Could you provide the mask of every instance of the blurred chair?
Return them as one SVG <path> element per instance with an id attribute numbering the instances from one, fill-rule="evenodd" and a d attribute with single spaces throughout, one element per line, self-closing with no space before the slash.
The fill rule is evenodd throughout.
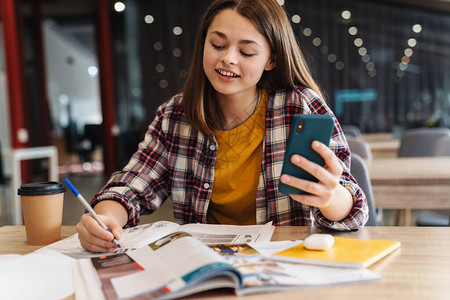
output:
<path id="1" fill-rule="evenodd" d="M 432 156 L 450 156 L 450 136 L 444 136 L 446 137 L 442 137 L 435 141 L 432 148 Z"/>
<path id="2" fill-rule="evenodd" d="M 446 211 L 442 210 L 428 210 L 419 214 L 416 224 L 418 226 L 424 226 L 441 227 L 450 226 L 450 210 Z"/>
<path id="3" fill-rule="evenodd" d="M 417 220 L 416 225 L 421 226 L 450 226 L 450 211 L 438 210 L 428 210 L 420 213 Z M 450 156 L 450 136 L 444 136 L 435 141 L 432 147 L 432 156 Z"/>
<path id="4" fill-rule="evenodd" d="M 441 127 L 431 127 L 427 128 L 422 128 L 412 129 L 406 130 L 401 139 L 398 154 L 399 157 L 418 157 L 431 156 L 434 143 L 440 138 L 450 136 L 450 129 Z"/>
<path id="5" fill-rule="evenodd" d="M 436 143 L 441 139 L 450 137 L 450 129 L 441 127 L 432 127 L 428 128 L 421 128 L 406 130 L 401 139 L 400 147 L 398 151 L 398 157 L 419 157 L 432 156 L 436 153 L 447 150 L 441 148 Z M 449 226 L 449 215 L 447 211 L 439 210 L 428 210 L 419 214 L 416 225 L 421 226 Z"/>
<path id="6" fill-rule="evenodd" d="M 77 153 L 79 156 L 82 163 L 88 162 L 89 163 L 93 161 L 93 154 L 97 147 L 101 145 L 102 140 L 101 129 L 101 125 L 97 124 L 84 124 L 84 132 L 83 136 L 79 137 L 79 140 L 77 146 Z"/>
<path id="7" fill-rule="evenodd" d="M 362 157 L 357 154 L 353 153 L 351 155 L 351 167 L 350 169 L 351 173 L 355 178 L 361 188 L 364 192 L 366 196 L 369 208 L 369 219 L 366 225 L 369 226 L 376 226 L 380 225 L 382 218 L 382 210 L 376 208 L 375 201 L 372 189 L 372 185 L 367 167 Z"/>
<path id="8" fill-rule="evenodd" d="M 361 138 L 357 138 L 349 136 L 347 137 L 346 138 L 351 152 L 356 154 L 362 157 L 363 159 L 372 160 L 373 157 L 371 148 L 367 141 L 366 141 Z"/>
<path id="9" fill-rule="evenodd" d="M 346 137 L 356 137 L 356 138 L 361 136 L 362 135 L 361 131 L 358 126 L 352 125 L 341 125 L 342 129 Z"/>

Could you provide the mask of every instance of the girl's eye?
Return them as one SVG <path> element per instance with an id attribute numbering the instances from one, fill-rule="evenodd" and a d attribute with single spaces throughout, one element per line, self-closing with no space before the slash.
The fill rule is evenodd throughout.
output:
<path id="1" fill-rule="evenodd" d="M 225 45 L 215 44 L 216 43 L 211 43 L 211 45 L 214 49 L 219 50 L 225 49 L 226 47 Z M 245 51 L 240 51 L 241 55 L 245 56 L 246 57 L 251 57 L 255 55 L 256 54 L 251 53 L 243 52 Z"/>
<path id="2" fill-rule="evenodd" d="M 241 54 L 246 57 L 251 57 L 255 54 L 250 54 L 242 51 L 240 51 Z"/>
<path id="3" fill-rule="evenodd" d="M 211 43 L 212 47 L 216 49 L 222 49 L 226 47 L 218 45 L 217 45 L 213 43 Z"/>

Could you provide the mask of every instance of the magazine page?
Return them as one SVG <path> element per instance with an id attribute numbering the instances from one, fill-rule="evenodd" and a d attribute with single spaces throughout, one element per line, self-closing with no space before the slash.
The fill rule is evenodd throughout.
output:
<path id="1" fill-rule="evenodd" d="M 182 288 L 186 284 L 182 280 L 172 273 L 151 247 L 145 245 L 145 247 L 125 253 L 112 254 L 104 256 L 78 260 L 78 268 L 73 269 L 79 273 L 73 281 L 78 283 L 78 289 L 77 294 L 85 299 L 113 299 L 136 298 L 144 295 L 149 299 L 158 298 L 163 295 Z"/>
<path id="2" fill-rule="evenodd" d="M 149 250 L 140 254 L 145 256 L 146 260 L 151 261 L 152 267 L 145 269 L 137 262 L 126 253 L 122 253 L 99 257 L 78 260 L 78 264 L 74 266 L 74 283 L 76 286 L 76 299 L 89 299 L 93 300 L 110 299 L 125 299 L 138 297 L 144 294 L 149 299 L 157 298 L 178 289 L 185 285 L 182 281 L 177 279 L 157 256 L 150 247 L 145 247 L 141 250 Z M 123 278 L 122 281 L 114 281 L 118 278 Z M 126 276 L 134 274 L 138 276 Z"/>
<path id="3" fill-rule="evenodd" d="M 121 299 L 138 297 L 145 294 L 147 298 L 157 298 L 174 291 L 178 290 L 187 284 L 171 271 L 152 249 L 147 246 L 138 250 L 132 251 L 125 255 L 132 264 L 128 266 L 128 272 L 124 274 L 115 273 L 106 278 L 102 282 L 102 286 L 110 288 L 110 291 L 104 289 L 108 299 L 114 299 L 114 297 L 110 297 L 107 293 L 113 294 L 114 293 Z M 94 265 L 97 269 L 98 274 L 101 276 L 100 270 Z M 92 258 L 93 262 L 98 258 Z"/>
<path id="4" fill-rule="evenodd" d="M 180 297 L 180 293 L 187 294 L 192 294 L 191 287 L 195 285 L 201 285 L 203 290 L 212 288 L 204 281 L 211 277 L 223 275 L 228 275 L 236 278 L 222 278 L 220 282 L 214 283 L 226 287 L 230 286 L 230 281 L 235 288 L 238 284 L 237 274 L 233 274 L 233 267 L 226 262 L 223 258 L 197 239 L 185 232 L 180 231 L 168 235 L 150 244 L 149 247 L 130 252 L 129 255 L 145 269 L 152 270 L 153 266 L 152 262 L 145 253 L 150 249 L 163 261 L 166 268 L 173 274 L 178 284 L 169 291 L 173 292 L 167 298 Z M 115 284 L 119 285 L 126 286 L 128 281 L 138 282 L 144 279 L 143 274 L 133 274 L 129 276 L 115 279 Z M 142 286 L 141 293 L 145 293 L 146 284 L 145 281 L 135 286 Z M 222 281 L 229 282 L 222 285 Z"/>
<path id="5" fill-rule="evenodd" d="M 283 263 L 264 257 L 250 256 L 252 257 L 234 257 L 230 258 L 230 262 L 243 274 L 243 286 L 242 290 L 238 291 L 238 294 L 246 294 L 277 290 L 290 289 L 297 289 L 311 287 L 373 281 L 382 280 L 381 276 L 369 270 L 365 269 L 340 268 L 287 263 Z"/>
<path id="6" fill-rule="evenodd" d="M 92 282 L 96 282 L 98 278 L 94 277 L 94 281 L 88 281 L 84 278 L 86 271 L 79 265 L 83 261 L 88 261 L 89 265 L 84 267 L 84 269 L 88 268 L 92 269 L 92 265 L 88 259 L 83 259 L 75 260 L 75 258 L 72 262 L 72 275 L 75 299 L 86 299 L 84 300 L 93 299 L 101 300 L 105 299 L 102 291 L 101 290 L 100 283 L 96 284 L 92 284 Z M 91 297 L 90 294 L 94 294 L 92 293 L 97 293 L 97 297 Z"/>
<path id="7" fill-rule="evenodd" d="M 271 238 L 275 228 L 272 224 L 272 221 L 264 225 L 227 225 L 205 224 L 189 224 L 181 225 L 179 230 L 181 230 L 189 233 L 205 244 L 235 244 L 255 242 L 268 242 Z"/>
<path id="8" fill-rule="evenodd" d="M 267 251 L 275 251 L 278 249 L 287 247 L 290 243 L 283 242 L 264 246 L 263 243 L 249 244 L 209 245 L 212 249 L 221 255 L 241 273 L 243 284 L 242 288 L 236 292 L 239 295 L 269 291 L 329 285 L 380 280 L 380 276 L 366 269 L 357 269 L 315 266 L 280 262 L 259 253 L 253 246 L 257 244 L 259 249 L 271 249 Z"/>
<path id="9" fill-rule="evenodd" d="M 85 259 L 80 259 L 73 263 L 73 281 L 75 292 L 76 299 L 82 299 L 91 300 L 95 299 L 101 300 L 106 299 L 104 294 L 102 290 L 101 282 L 92 263 L 91 259 L 87 258 L 83 258 Z"/>
<path id="10" fill-rule="evenodd" d="M 253 293 L 265 290 L 274 290 L 286 287 L 298 286 L 302 284 L 301 279 L 294 276 L 280 264 L 262 255 L 249 244 L 215 244 L 208 246 L 222 256 L 240 272 L 242 276 L 242 290 L 237 292 L 237 294 L 241 294 L 253 292 Z"/>
<path id="11" fill-rule="evenodd" d="M 279 262 L 263 255 L 247 244 L 214 244 L 207 246 L 185 232 L 174 232 L 142 248 L 124 253 L 115 254 L 81 261 L 91 261 L 90 268 L 82 265 L 81 272 L 86 283 L 90 283 L 92 291 L 101 286 L 101 288 L 108 299 L 148 297 L 162 299 L 172 299 L 211 289 L 219 288 L 232 287 L 238 295 L 288 289 L 296 289 L 308 287 L 380 280 L 380 276 L 367 269 L 341 268 Z M 97 279 L 92 279 L 92 274 L 96 274 Z M 90 300 L 98 297 L 89 297 Z M 96 295 L 92 292 L 87 294 Z"/>
<path id="12" fill-rule="evenodd" d="M 188 232 L 206 244 L 215 243 L 237 243 L 263 241 L 269 241 L 274 231 L 274 227 L 271 222 L 264 225 L 237 226 L 231 225 L 190 224 L 181 225 L 168 221 L 157 221 L 157 222 L 135 226 L 130 228 L 124 229 L 120 242 L 122 248 L 109 253 L 95 253 L 87 251 L 81 247 L 77 234 L 42 248 L 36 251 L 55 251 L 69 256 L 76 259 L 102 256 L 114 253 L 121 253 L 126 252 L 140 248 L 168 234 L 182 229 L 183 231 Z"/>
<path id="13" fill-rule="evenodd" d="M 107 300 L 125 298 L 130 299 L 142 297 L 148 298 L 171 299 L 214 288 L 225 287 L 239 287 L 240 283 L 239 276 L 234 268 L 222 257 L 195 238 L 184 232 L 174 232 L 144 247 L 124 253 L 112 254 L 105 256 L 79 260 L 78 276 L 83 278 L 85 287 L 81 289 L 88 299 L 97 299 L 100 290 Z"/>
<path id="14" fill-rule="evenodd" d="M 176 223 L 168 221 L 160 221 L 152 223 L 140 225 L 130 228 L 124 229 L 120 242 L 122 248 L 108 253 L 95 253 L 87 251 L 81 247 L 78 237 L 78 233 L 67 238 L 42 248 L 36 251 L 47 251 L 49 250 L 58 252 L 69 256 L 76 259 L 102 256 L 111 254 L 112 253 L 120 253 L 130 251 L 144 246 L 178 229 L 181 226 Z"/>

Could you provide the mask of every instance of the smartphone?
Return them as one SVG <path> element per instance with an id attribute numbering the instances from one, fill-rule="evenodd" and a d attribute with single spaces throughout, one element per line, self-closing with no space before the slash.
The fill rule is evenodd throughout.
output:
<path id="1" fill-rule="evenodd" d="M 319 141 L 328 146 L 332 133 L 334 125 L 334 121 L 332 117 L 327 115 L 310 115 L 298 114 L 293 118 L 290 129 L 289 136 L 282 168 L 281 174 L 287 174 L 299 178 L 316 182 L 319 181 L 315 177 L 301 168 L 298 167 L 291 162 L 291 158 L 293 154 L 297 154 L 322 166 L 324 165 L 324 160 L 319 154 L 312 149 L 311 144 L 314 140 Z M 288 185 L 286 185 L 279 181 L 279 191 L 284 194 L 309 194 L 306 192 Z"/>

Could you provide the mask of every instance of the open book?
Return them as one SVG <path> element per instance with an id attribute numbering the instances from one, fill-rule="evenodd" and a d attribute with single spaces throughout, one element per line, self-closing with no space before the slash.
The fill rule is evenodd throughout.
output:
<path id="1" fill-rule="evenodd" d="M 163 237 L 144 247 L 127 252 L 76 260 L 74 264 L 74 285 L 77 299 L 120 299 L 124 298 L 157 299 L 173 299 L 216 288 L 231 288 L 238 295 L 268 291 L 334 284 L 378 280 L 380 276 L 366 269 L 336 268 L 276 262 L 260 254 L 250 246 L 246 244 L 221 245 L 217 244 L 208 246 L 184 231 L 177 231 Z"/>
<path id="2" fill-rule="evenodd" d="M 265 242 L 270 241 L 275 227 L 270 222 L 263 225 L 252 225 L 244 226 L 230 225 L 198 224 L 190 224 L 180 225 L 176 223 L 168 221 L 160 221 L 152 223 L 140 225 L 135 227 L 125 229 L 120 240 L 121 249 L 117 249 L 114 253 L 120 253 L 140 248 L 170 233 L 181 230 L 189 233 L 201 241 L 206 244 L 229 244 L 236 243 Z M 77 259 L 107 255 L 112 253 L 94 253 L 84 250 L 81 246 L 77 234 L 40 249 L 39 251 L 55 251 Z"/>

